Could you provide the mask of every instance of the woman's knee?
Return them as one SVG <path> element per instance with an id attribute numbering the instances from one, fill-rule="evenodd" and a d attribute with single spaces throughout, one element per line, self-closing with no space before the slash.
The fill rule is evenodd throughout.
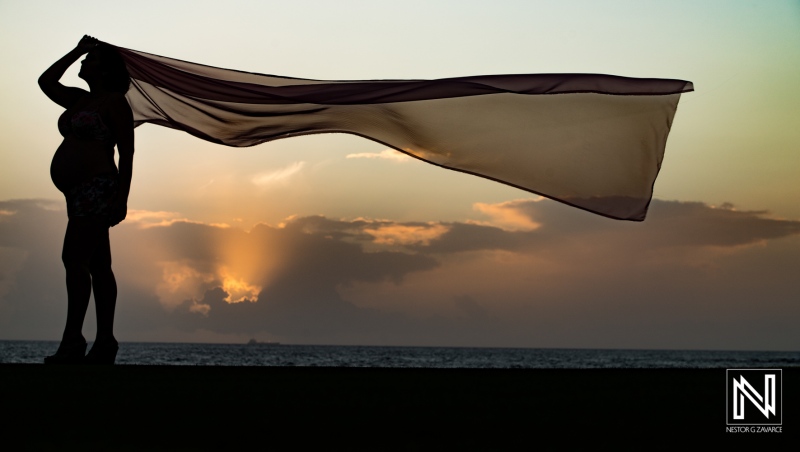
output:
<path id="1" fill-rule="evenodd" d="M 92 259 L 89 263 L 88 269 L 92 275 L 104 275 L 112 273 L 111 264 L 110 259 Z"/>
<path id="2" fill-rule="evenodd" d="M 72 270 L 89 271 L 89 260 L 85 253 L 76 252 L 76 250 L 65 247 L 62 251 L 62 262 L 66 270 Z"/>

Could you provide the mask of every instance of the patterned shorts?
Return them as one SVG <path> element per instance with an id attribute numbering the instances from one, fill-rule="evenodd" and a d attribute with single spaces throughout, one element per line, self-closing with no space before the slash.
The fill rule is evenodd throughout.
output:
<path id="1" fill-rule="evenodd" d="M 118 183 L 116 175 L 100 175 L 73 187 L 66 192 L 67 209 L 68 217 L 80 217 L 109 216 L 110 212 L 111 202 L 117 193 Z"/>

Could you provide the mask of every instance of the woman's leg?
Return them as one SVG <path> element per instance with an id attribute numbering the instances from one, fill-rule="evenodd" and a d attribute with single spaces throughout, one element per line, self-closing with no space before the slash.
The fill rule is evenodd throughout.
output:
<path id="1" fill-rule="evenodd" d="M 67 320 L 62 342 L 74 342 L 83 341 L 82 329 L 92 290 L 92 261 L 99 248 L 105 248 L 108 258 L 108 268 L 110 273 L 110 255 L 108 251 L 108 228 L 103 222 L 91 217 L 73 217 L 69 219 L 62 252 L 62 260 L 65 266 L 68 297 L 68 307 Z M 116 296 L 116 287 L 114 283 L 114 299 Z M 104 287 L 101 291 L 109 292 L 108 288 Z"/>
<path id="2" fill-rule="evenodd" d="M 89 266 L 97 316 L 97 331 L 96 342 L 109 342 L 116 343 L 113 332 L 114 317 L 117 293 L 117 286 L 111 266 L 111 256 L 109 236 L 109 228 L 105 227 L 102 231 L 98 231 L 98 240 L 90 261 Z"/>

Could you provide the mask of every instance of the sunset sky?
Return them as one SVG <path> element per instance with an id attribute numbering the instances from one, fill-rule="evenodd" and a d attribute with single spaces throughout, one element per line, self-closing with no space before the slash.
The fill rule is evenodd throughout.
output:
<path id="1" fill-rule="evenodd" d="M 251 338 L 289 343 L 551 347 L 797 350 L 800 343 L 800 68 L 800 2 L 794 1 L 340 1 L 128 1 L 0 1 L 0 49 L 4 58 L 0 116 L 0 339 L 59 339 L 66 313 L 66 293 L 59 253 L 67 218 L 62 197 L 49 178 L 50 160 L 61 139 L 55 123 L 62 110 L 39 91 L 36 78 L 87 34 L 123 47 L 214 66 L 309 79 L 422 79 L 484 74 L 545 73 L 596 73 L 691 80 L 697 90 L 681 97 L 648 217 L 643 223 L 610 220 L 491 181 L 434 167 L 362 138 L 338 134 L 290 138 L 247 148 L 224 148 L 176 131 L 148 124 L 138 128 L 129 218 L 110 232 L 119 289 L 116 334 L 120 341 L 244 342 Z M 85 87 L 74 65 L 62 80 L 67 85 Z M 94 337 L 94 314 L 91 306 L 84 335 Z"/>

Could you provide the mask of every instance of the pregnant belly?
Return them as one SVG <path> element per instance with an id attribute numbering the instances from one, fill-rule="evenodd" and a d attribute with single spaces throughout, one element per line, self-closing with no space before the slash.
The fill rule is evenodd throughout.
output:
<path id="1" fill-rule="evenodd" d="M 117 172 L 113 159 L 113 146 L 97 142 L 66 138 L 56 151 L 51 162 L 50 172 L 53 183 L 60 191 L 65 192 L 72 187 L 97 175 Z"/>

